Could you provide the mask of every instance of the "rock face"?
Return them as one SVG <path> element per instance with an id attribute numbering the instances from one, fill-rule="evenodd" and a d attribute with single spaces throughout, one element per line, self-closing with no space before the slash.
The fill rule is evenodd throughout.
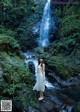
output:
<path id="1" fill-rule="evenodd" d="M 41 110 L 41 111 L 38 112 L 47 112 L 45 111 L 50 112 L 60 112 L 61 110 L 61 112 L 65 111 L 69 111 L 70 109 L 70 112 L 74 112 L 72 111 L 76 112 L 76 111 L 75 107 L 76 103 L 73 99 L 69 98 L 68 96 L 63 94 L 63 91 L 59 90 L 55 88 L 56 89 L 48 89 L 50 90 L 46 89 L 46 91 L 44 93 L 44 100 L 39 102 L 38 100 L 37 100 L 37 104 L 38 103 Z M 36 96 L 36 98 L 38 99 L 38 95 L 39 96 L 37 92 L 35 92 Z M 70 92 L 72 91 L 70 90 L 69 90 Z M 34 110 L 33 112 L 35 112 Z"/>

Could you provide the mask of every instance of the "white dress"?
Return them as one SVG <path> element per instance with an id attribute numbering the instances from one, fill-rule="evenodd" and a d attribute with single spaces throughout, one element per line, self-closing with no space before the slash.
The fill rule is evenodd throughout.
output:
<path id="1" fill-rule="evenodd" d="M 33 88 L 33 90 L 42 91 L 44 92 L 45 90 L 45 64 L 43 64 L 43 73 L 41 69 L 41 64 L 39 64 L 37 70 L 37 78 L 36 76 L 37 80 L 36 78 L 36 83 Z"/>

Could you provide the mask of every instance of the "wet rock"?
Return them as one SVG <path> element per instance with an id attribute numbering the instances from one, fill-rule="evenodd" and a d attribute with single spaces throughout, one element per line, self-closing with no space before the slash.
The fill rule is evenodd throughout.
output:
<path id="1" fill-rule="evenodd" d="M 79 77 L 71 77 L 71 78 L 67 80 L 70 82 L 79 82 L 80 81 Z"/>
<path id="2" fill-rule="evenodd" d="M 13 107 L 12 108 L 13 112 L 23 112 L 23 110 L 24 110 L 22 105 L 20 101 L 14 101 L 13 99 Z"/>
<path id="3" fill-rule="evenodd" d="M 35 74 L 35 68 L 33 62 L 28 62 L 30 70 L 31 70 L 31 72 Z"/>
<path id="4" fill-rule="evenodd" d="M 62 94 L 65 94 L 69 97 L 74 101 L 79 101 L 80 99 L 80 87 L 78 88 L 68 88 L 62 89 Z"/>
<path id="5" fill-rule="evenodd" d="M 72 99 L 60 92 L 60 90 L 56 90 L 56 91 L 52 89 L 48 90 L 47 88 L 44 94 L 44 100 L 42 101 L 38 101 L 39 105 L 40 109 L 41 107 L 42 112 L 67 112 L 65 111 L 72 112 L 76 112 L 75 109 L 75 103 Z M 38 99 L 38 94 L 36 91 L 36 93 Z"/>
<path id="6" fill-rule="evenodd" d="M 45 101 L 43 101 L 42 105 L 41 103 L 42 108 L 45 108 L 45 110 L 51 110 L 54 106 L 55 108 L 55 104 L 50 100 L 52 99 L 47 99 L 46 97 Z"/>
<path id="7" fill-rule="evenodd" d="M 29 107 L 27 112 L 41 112 L 39 110 L 34 108 L 30 106 Z"/>
<path id="8" fill-rule="evenodd" d="M 57 105 L 58 101 L 57 102 L 56 98 L 54 98 L 53 94 L 52 96 L 52 91 L 54 90 L 48 90 L 47 88 L 44 94 L 44 100 L 43 101 L 39 101 L 40 108 L 45 111 L 42 112 L 59 112 L 58 110 L 59 110 L 57 106 L 58 104 Z M 54 92 L 54 94 L 55 94 L 55 93 Z M 54 110 L 55 111 L 53 111 L 53 110 Z"/>
<path id="9" fill-rule="evenodd" d="M 69 79 L 66 81 L 65 81 L 59 77 L 59 76 L 54 73 L 51 73 L 47 74 L 49 78 L 49 80 L 53 83 L 55 82 L 54 81 L 58 83 L 58 85 L 62 86 L 63 87 L 74 87 L 72 88 L 79 86 L 80 82 L 80 79 L 77 77 L 73 77 Z M 47 72 L 53 72 L 51 70 Z M 52 81 L 53 81 L 53 82 L 52 82 Z"/>

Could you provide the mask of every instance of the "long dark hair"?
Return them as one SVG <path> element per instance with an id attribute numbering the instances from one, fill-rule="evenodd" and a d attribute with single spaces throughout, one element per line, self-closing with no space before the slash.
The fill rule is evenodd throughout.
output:
<path id="1" fill-rule="evenodd" d="M 38 65 L 41 63 L 41 67 L 43 67 L 44 61 L 44 57 L 42 57 L 38 59 Z M 43 59 L 43 62 L 41 62 L 40 63 L 40 59 Z"/>

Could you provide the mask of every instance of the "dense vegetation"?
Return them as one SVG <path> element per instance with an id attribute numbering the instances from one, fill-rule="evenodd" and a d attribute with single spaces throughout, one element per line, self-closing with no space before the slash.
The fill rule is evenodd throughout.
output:
<path id="1" fill-rule="evenodd" d="M 41 1 L 33 0 L 25 0 L 21 1 L 23 0 L 17 0 L 19 1 L 15 0 L 16 1 L 10 0 L 4 0 L 0 1 L 0 33 L 4 33 L 8 35 L 13 36 L 17 39 L 20 45 L 22 50 L 25 51 L 28 49 L 30 49 L 33 47 L 30 44 L 31 42 L 34 48 L 35 46 L 36 48 L 37 44 L 36 38 L 40 35 L 38 34 L 36 35 L 34 34 L 32 29 L 35 27 L 36 23 L 40 22 L 42 15 L 43 5 L 44 7 L 44 2 L 42 3 L 39 2 Z M 27 47 L 26 45 L 27 42 Z"/>
<path id="2" fill-rule="evenodd" d="M 20 47 L 16 40 L 12 37 L 5 35 L 0 35 L 0 100 L 3 99 L 12 99 L 14 101 L 14 105 L 17 101 L 21 102 L 21 106 L 22 105 L 24 106 L 19 109 L 24 108 L 25 108 L 29 107 L 30 103 L 32 106 L 35 106 L 35 100 L 33 96 L 34 96 L 34 93 L 32 92 L 33 82 L 33 78 L 31 73 L 28 67 L 21 58 L 20 56 L 20 52 L 19 47 Z M 20 105 L 18 104 L 12 109 L 18 108 L 17 105 Z M 26 90 L 26 92 L 23 96 L 23 94 Z M 24 96 L 25 94 L 25 98 Z"/>
<path id="3" fill-rule="evenodd" d="M 24 107 L 28 108 L 30 104 L 34 107 L 38 105 L 35 103 L 34 94 L 32 91 L 33 82 L 33 78 L 31 73 L 29 69 L 21 58 L 21 51 L 26 51 L 33 48 L 37 47 L 37 45 L 39 34 L 40 20 L 41 22 L 43 8 L 45 2 L 40 0 L 0 0 L 0 99 L 6 99 L 13 98 L 13 95 L 15 100 L 20 100 Z M 34 51 L 45 57 L 45 60 L 47 65 L 52 71 L 56 72 L 59 76 L 65 80 L 73 76 L 77 76 L 80 72 L 80 9 L 79 5 L 53 5 L 52 3 L 51 7 L 53 12 L 55 8 L 55 12 L 51 15 L 53 16 L 57 16 L 60 21 L 60 24 L 58 32 L 55 41 L 49 47 L 45 48 L 44 47 L 44 52 L 42 52 L 41 48 L 36 48 Z M 35 28 L 39 29 L 38 30 L 37 33 L 34 32 Z M 25 93 L 25 97 L 24 98 L 23 93 Z M 78 105 L 78 110 L 80 110 L 79 106 Z M 70 0 L 65 0 L 68 1 Z M 26 96 L 28 95 L 29 97 Z"/>
<path id="4" fill-rule="evenodd" d="M 31 12 L 32 14 L 35 10 L 34 3 L 34 1 L 26 0 L 1 0 L 0 3 L 0 100 L 3 99 L 12 99 L 13 101 L 13 111 L 18 111 L 14 109 L 20 108 L 20 111 L 26 109 L 31 105 L 33 107 L 37 107 L 37 105 L 35 101 L 34 94 L 32 91 L 33 83 L 33 78 L 32 74 L 29 69 L 27 65 L 25 64 L 23 59 L 21 57 L 21 49 L 26 49 L 29 46 L 25 44 L 30 40 L 31 40 L 28 35 L 26 38 L 26 34 L 24 32 L 25 29 L 20 26 L 23 22 L 24 21 L 24 24 L 27 25 L 27 21 L 29 23 L 28 17 L 31 16 Z M 24 18 L 28 19 L 26 21 L 25 23 Z M 19 108 L 20 103 L 21 101 L 21 105 Z M 28 29 L 28 26 L 25 27 Z M 23 94 L 24 92 L 24 96 Z M 16 108 L 15 106 L 16 104 Z M 26 45 L 26 48 L 25 47 Z"/>

